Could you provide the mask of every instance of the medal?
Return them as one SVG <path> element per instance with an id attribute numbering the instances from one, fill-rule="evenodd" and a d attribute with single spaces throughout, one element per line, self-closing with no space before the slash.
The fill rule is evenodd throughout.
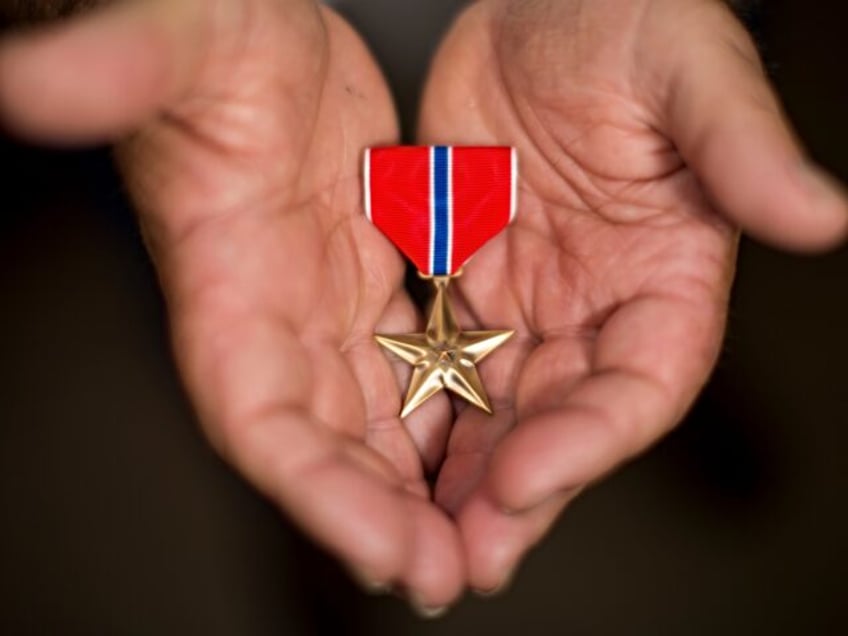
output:
<path id="1" fill-rule="evenodd" d="M 366 149 L 364 164 L 364 204 L 367 217 L 415 266 L 421 276 L 431 280 L 436 290 L 425 333 L 396 335 L 379 334 L 374 337 L 380 345 L 415 367 L 400 417 L 405 417 L 440 390 L 447 389 L 490 414 L 492 409 L 475 366 L 513 335 L 511 330 L 461 332 L 449 302 L 448 290 L 451 279 L 459 276 L 463 266 L 484 244 L 503 230 L 515 216 L 517 195 L 517 162 L 515 149 L 505 147 L 437 147 L 390 147 Z"/>

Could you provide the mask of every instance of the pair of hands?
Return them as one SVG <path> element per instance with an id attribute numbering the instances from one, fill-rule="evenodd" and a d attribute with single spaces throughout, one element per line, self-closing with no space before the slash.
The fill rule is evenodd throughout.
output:
<path id="1" fill-rule="evenodd" d="M 430 614 L 454 601 L 467 585 L 483 592 L 499 588 L 576 493 L 655 441 L 683 416 L 714 364 L 721 342 L 739 227 L 780 247 L 817 250 L 840 242 L 848 226 L 845 198 L 828 178 L 804 161 L 765 78 L 752 41 L 726 8 L 715 0 L 478 0 L 461 15 L 437 53 L 424 96 L 418 129 L 421 143 L 515 145 L 521 158 L 519 214 L 514 224 L 478 255 L 455 286 L 458 313 L 465 328 L 514 326 L 518 335 L 480 368 L 496 412 L 492 418 L 470 408 L 455 410 L 440 394 L 404 422 L 397 417 L 409 369 L 384 357 L 371 334 L 414 331 L 423 320 L 403 289 L 403 263 L 396 250 L 366 220 L 361 210 L 360 165 L 363 147 L 397 143 L 398 131 L 389 91 L 362 42 L 340 17 L 308 0 L 148 0 L 118 4 L 64 24 L 9 37 L 0 44 L 0 117 L 21 135 L 61 142 L 117 141 L 117 154 L 167 299 L 178 364 L 204 428 L 215 447 L 315 539 L 339 557 L 366 585 L 402 588 L 418 608 Z M 423 478 L 438 471 L 434 493 Z"/>

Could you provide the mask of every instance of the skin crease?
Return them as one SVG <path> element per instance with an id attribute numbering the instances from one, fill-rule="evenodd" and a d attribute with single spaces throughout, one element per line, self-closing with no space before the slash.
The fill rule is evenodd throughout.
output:
<path id="1" fill-rule="evenodd" d="M 177 362 L 204 429 L 214 446 L 311 536 L 336 555 L 369 587 L 392 584 L 425 611 L 454 602 L 467 586 L 486 591 L 500 587 L 574 494 L 653 442 L 681 418 L 711 370 L 720 345 L 735 255 L 736 225 L 786 248 L 812 249 L 834 244 L 845 235 L 845 199 L 803 163 L 743 30 L 720 4 L 705 0 L 484 0 L 472 4 L 447 36 L 435 61 L 421 109 L 421 142 L 516 145 L 521 159 L 520 210 L 516 224 L 480 251 L 454 289 L 463 327 L 516 327 L 518 336 L 480 365 L 496 413 L 493 419 L 459 405 L 456 416 L 442 393 L 402 424 L 397 416 L 409 368 L 388 361 L 371 334 L 419 331 L 423 323 L 402 287 L 403 260 L 362 215 L 359 175 L 363 147 L 397 142 L 397 125 L 386 85 L 361 41 L 339 17 L 307 0 L 147 0 L 108 7 L 59 25 L 10 37 L 0 44 L 0 118 L 6 127 L 33 138 L 70 143 L 119 140 L 115 150 L 167 299 Z M 422 477 L 439 470 L 434 501 Z"/>

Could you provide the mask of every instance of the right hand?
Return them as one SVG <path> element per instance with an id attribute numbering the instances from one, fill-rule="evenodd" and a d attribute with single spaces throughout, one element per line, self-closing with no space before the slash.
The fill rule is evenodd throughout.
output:
<path id="1" fill-rule="evenodd" d="M 369 224 L 362 212 L 359 167 L 364 146 L 397 142 L 396 119 L 385 83 L 361 41 L 339 17 L 308 0 L 151 0 L 118 4 L 59 25 L 8 37 L 0 46 L 0 111 L 5 124 L 20 134 L 53 142 L 117 142 L 117 153 L 167 300 L 177 362 L 205 431 L 220 452 L 311 535 L 372 585 L 400 585 L 419 607 L 440 607 L 454 600 L 464 586 L 464 563 L 456 527 L 430 499 L 422 471 L 438 464 L 450 421 L 449 402 L 435 398 L 403 426 L 398 416 L 405 365 L 393 368 L 372 338 L 374 331 L 413 331 L 421 322 L 402 286 L 404 264 L 395 249 Z"/>

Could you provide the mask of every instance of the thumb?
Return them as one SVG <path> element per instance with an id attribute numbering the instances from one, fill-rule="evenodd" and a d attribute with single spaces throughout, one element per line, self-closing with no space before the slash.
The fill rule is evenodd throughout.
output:
<path id="1" fill-rule="evenodd" d="M 51 142 L 95 142 L 108 141 L 128 132 L 186 93 L 198 73 L 209 37 L 211 5 L 220 3 L 197 0 L 130 0 L 67 22 L 13 35 L 0 42 L 0 123 L 18 134 Z"/>
<path id="2" fill-rule="evenodd" d="M 720 12 L 703 22 L 702 37 L 690 39 L 677 49 L 682 52 L 671 78 L 666 109 L 669 135 L 716 205 L 727 217 L 753 236 L 780 247 L 802 250 L 824 249 L 842 241 L 848 232 L 848 199 L 837 182 L 806 160 L 785 118 L 763 71 L 756 49 L 742 26 L 722 7 Z"/>

